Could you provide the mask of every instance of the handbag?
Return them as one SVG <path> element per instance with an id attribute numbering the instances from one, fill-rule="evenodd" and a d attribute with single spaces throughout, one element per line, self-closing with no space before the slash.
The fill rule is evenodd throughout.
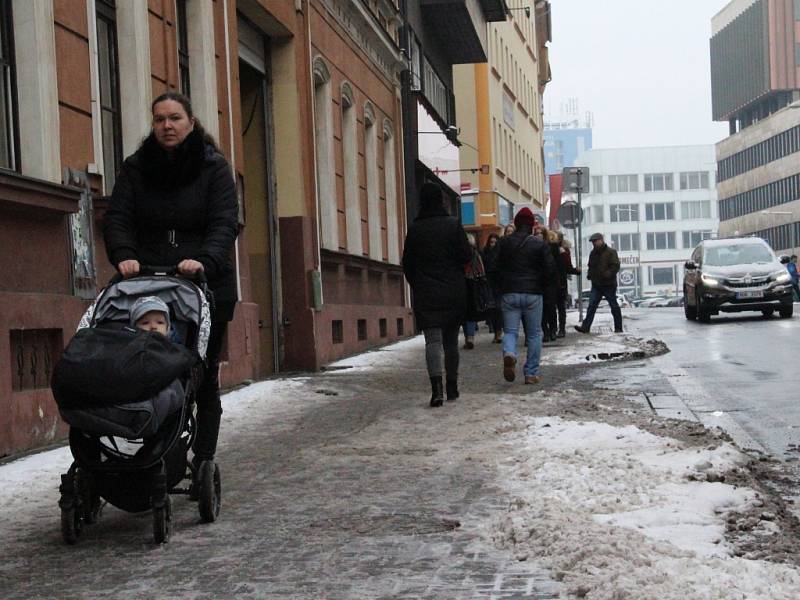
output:
<path id="1" fill-rule="evenodd" d="M 474 252 L 471 267 L 471 276 L 467 276 L 467 291 L 468 295 L 467 312 L 467 320 L 472 321 L 482 320 L 486 315 L 497 308 L 495 295 L 492 287 L 487 278 L 479 255 Z"/>

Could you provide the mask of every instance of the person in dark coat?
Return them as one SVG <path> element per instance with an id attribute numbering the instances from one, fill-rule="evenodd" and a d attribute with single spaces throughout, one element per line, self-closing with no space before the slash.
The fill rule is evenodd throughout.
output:
<path id="1" fill-rule="evenodd" d="M 542 337 L 542 342 L 552 342 L 556 340 L 557 324 L 557 304 L 558 292 L 560 285 L 560 277 L 559 266 L 560 260 L 557 242 L 556 232 L 543 227 L 540 227 L 540 233 L 542 239 L 547 245 L 548 249 L 552 255 L 555 267 L 555 276 L 545 283 L 543 294 Z"/>
<path id="2" fill-rule="evenodd" d="M 582 324 L 575 326 L 576 330 L 582 333 L 589 333 L 597 307 L 603 298 L 607 300 L 613 317 L 615 332 L 619 333 L 623 332 L 621 310 L 618 304 L 616 295 L 617 285 L 617 274 L 620 268 L 620 262 L 616 250 L 605 244 L 602 234 L 594 232 L 589 239 L 593 246 L 588 261 L 588 277 L 592 284 L 589 302 L 586 315 Z"/>
<path id="3" fill-rule="evenodd" d="M 498 262 L 501 278 L 502 296 L 502 308 L 504 321 L 503 352 L 503 373 L 506 381 L 514 381 L 517 354 L 516 347 L 520 319 L 524 323 L 527 342 L 527 358 L 524 367 L 525 384 L 540 383 L 539 366 L 541 346 L 542 295 L 547 284 L 555 278 L 555 266 L 552 255 L 546 243 L 533 235 L 534 217 L 529 208 L 523 207 L 516 215 L 514 221 L 516 232 L 501 239 Z"/>
<path id="4" fill-rule="evenodd" d="M 503 328 L 501 304 L 501 295 L 500 274 L 497 262 L 499 255 L 499 244 L 500 238 L 496 233 L 492 233 L 488 237 L 486 244 L 483 249 L 481 254 L 488 282 L 494 292 L 496 304 L 496 308 L 491 311 L 489 317 L 489 322 L 494 333 L 494 343 L 501 343 Z"/>
<path id="5" fill-rule="evenodd" d="M 432 390 L 430 405 L 434 408 L 443 404 L 443 370 L 446 375 L 447 400 L 458 399 L 458 370 L 459 362 L 458 339 L 459 328 L 466 316 L 466 291 L 465 266 L 472 258 L 472 250 L 464 230 L 458 220 L 448 215 L 440 186 L 427 182 L 421 188 L 419 214 L 408 230 L 404 245 L 402 263 L 404 272 L 412 290 L 412 302 L 417 328 L 423 331 L 426 345 L 426 362 Z"/>
<path id="6" fill-rule="evenodd" d="M 557 239 L 559 254 L 556 264 L 559 276 L 559 286 L 557 299 L 558 327 L 557 337 L 562 338 L 566 336 L 566 313 L 568 293 L 568 279 L 570 274 L 580 275 L 581 269 L 573 266 L 571 258 L 570 246 L 568 241 L 562 232 L 557 232 Z"/>
<path id="7" fill-rule="evenodd" d="M 192 278 L 203 272 L 214 295 L 211 317 L 212 321 L 203 378 L 197 397 L 197 434 L 193 449 L 195 466 L 214 459 L 222 411 L 219 388 L 219 363 L 223 340 L 228 323 L 233 317 L 237 296 L 236 276 L 231 257 L 238 231 L 238 206 L 234 182 L 230 167 L 212 139 L 194 116 L 188 98 L 176 92 L 168 92 L 154 99 L 151 107 L 153 120 L 151 133 L 134 153 L 125 160 L 117 177 L 104 222 L 104 238 L 107 254 L 113 266 L 126 278 L 139 275 L 141 265 L 164 266 L 176 265 L 180 276 Z"/>

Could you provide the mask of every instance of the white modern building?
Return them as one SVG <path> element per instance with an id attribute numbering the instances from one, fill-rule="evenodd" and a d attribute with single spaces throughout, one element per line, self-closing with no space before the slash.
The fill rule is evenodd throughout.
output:
<path id="1" fill-rule="evenodd" d="M 589 191 L 580 196 L 584 214 L 582 226 L 581 263 L 584 267 L 583 290 L 591 286 L 585 277 L 590 245 L 588 237 L 595 232 L 602 233 L 607 243 L 617 249 L 622 265 L 618 278 L 618 291 L 635 297 L 662 294 L 673 295 L 681 293 L 682 269 L 692 250 L 701 240 L 717 236 L 719 222 L 715 185 L 715 150 L 713 145 L 683 146 L 588 150 L 579 156 L 575 166 L 589 167 Z"/>

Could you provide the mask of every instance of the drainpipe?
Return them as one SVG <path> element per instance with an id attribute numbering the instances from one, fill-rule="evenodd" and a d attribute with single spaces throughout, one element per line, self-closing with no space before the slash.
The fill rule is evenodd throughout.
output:
<path id="1" fill-rule="evenodd" d="M 417 127 L 416 104 L 412 87 L 413 75 L 411 69 L 410 41 L 411 31 L 408 22 L 408 0 L 401 0 L 400 5 L 402 21 L 402 32 L 400 38 L 401 51 L 410 67 L 401 72 L 401 96 L 402 106 L 404 175 L 406 199 L 407 228 L 417 213 L 417 187 L 416 183 L 417 139 L 416 131 Z"/>

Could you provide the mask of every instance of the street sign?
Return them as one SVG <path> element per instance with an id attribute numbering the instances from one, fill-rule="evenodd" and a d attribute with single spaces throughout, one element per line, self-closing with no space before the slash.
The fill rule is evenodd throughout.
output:
<path id="1" fill-rule="evenodd" d="M 629 286 L 634 284 L 635 280 L 635 276 L 633 271 L 627 270 L 621 270 L 619 276 L 619 280 L 621 285 L 625 286 Z"/>
<path id="2" fill-rule="evenodd" d="M 567 167 L 562 170 L 563 189 L 564 193 L 581 193 L 586 194 L 590 193 L 590 171 L 588 167 Z"/>
<path id="3" fill-rule="evenodd" d="M 560 206 L 556 217 L 562 226 L 568 229 L 573 229 L 577 228 L 581 221 L 582 217 L 582 212 L 577 202 L 573 201 L 566 201 Z"/>

